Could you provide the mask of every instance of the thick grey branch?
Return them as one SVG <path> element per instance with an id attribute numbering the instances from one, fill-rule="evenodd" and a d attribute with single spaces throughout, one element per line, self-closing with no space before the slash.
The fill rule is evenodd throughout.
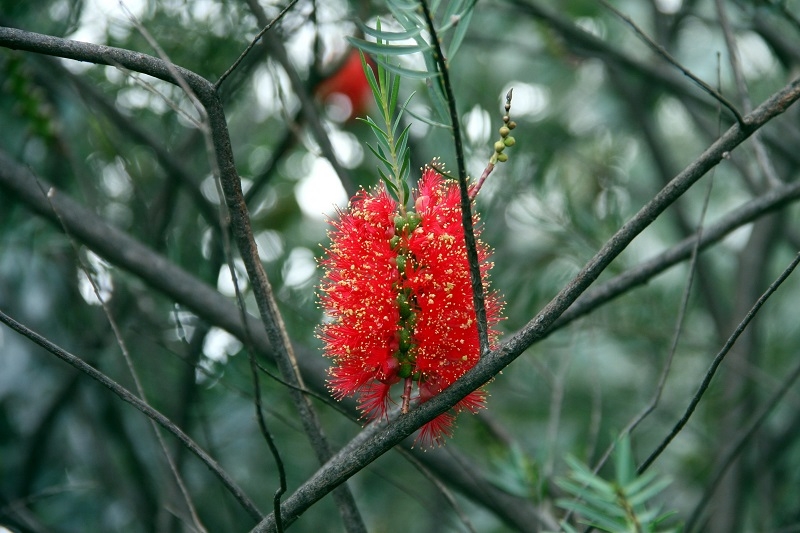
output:
<path id="1" fill-rule="evenodd" d="M 498 348 L 482 358 L 474 368 L 441 394 L 414 409 L 360 446 L 344 448 L 283 503 L 283 517 L 288 523 L 328 492 L 384 453 L 423 424 L 449 409 L 468 394 L 486 383 L 517 358 L 529 347 L 546 336 L 555 322 L 596 279 L 603 271 L 630 243 L 639 234 L 698 180 L 759 128 L 783 112 L 800 98 L 800 79 L 796 79 L 744 118 L 745 129 L 737 123 L 669 183 L 630 220 L 619 229 L 573 279 L 518 333 Z M 273 525 L 270 516 L 252 531 L 269 531 Z"/>

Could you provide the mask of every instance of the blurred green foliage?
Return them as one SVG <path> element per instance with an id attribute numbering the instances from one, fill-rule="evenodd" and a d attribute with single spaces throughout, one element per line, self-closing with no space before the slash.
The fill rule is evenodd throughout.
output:
<path id="1" fill-rule="evenodd" d="M 477 200 L 484 240 L 494 248 L 492 285 L 506 296 L 505 334 L 521 329 L 636 211 L 732 123 L 715 102 L 650 51 L 624 23 L 594 0 L 478 2 L 450 71 L 463 126 L 468 172 L 477 178 L 491 155 L 507 90 L 515 88 L 511 115 L 518 124 L 510 161 L 495 170 Z M 218 198 L 203 137 L 189 120 L 197 114 L 178 87 L 111 67 L 84 64 L 0 48 L 0 150 L 102 217 L 232 298 L 223 247 L 215 232 Z M 31 211 L 0 185 L 0 308 L 133 390 L 133 384 L 107 321 L 80 267 L 92 269 L 122 331 L 150 403 L 192 434 L 265 510 L 277 485 L 276 468 L 254 421 L 251 375 L 242 344 L 99 257 Z M 593 467 L 606 447 L 652 398 L 670 350 L 689 269 L 684 262 L 536 344 L 489 385 L 489 411 L 461 421 L 452 444 L 499 489 L 527 500 L 556 522 L 564 516 L 554 501 L 569 496 L 553 482 L 569 470 L 568 454 Z M 179 494 L 146 420 L 103 389 L 7 329 L 0 328 L 0 525 L 18 531 L 189 531 Z M 319 357 L 315 328 L 323 318 L 314 293 L 327 218 L 348 198 L 299 115 L 299 99 L 270 51 L 257 47 L 221 87 L 237 166 L 245 189 L 254 188 L 250 206 L 258 244 L 291 337 L 305 357 Z M 682 413 L 712 358 L 751 304 L 784 267 L 800 244 L 797 208 L 789 207 L 740 230 L 701 254 L 674 360 L 658 407 L 631 435 L 630 461 L 646 458 Z M 796 362 L 800 333 L 795 313 L 800 283 L 791 277 L 769 302 L 724 365 L 693 419 L 656 464 L 673 482 L 652 498 L 684 520 L 701 500 L 717 460 Z M 800 397 L 796 386 L 754 437 L 703 515 L 706 531 L 791 531 L 800 523 Z M 760 135 L 769 165 L 747 143 L 722 164 L 706 177 L 632 243 L 597 283 L 640 264 L 770 188 L 769 169 L 786 184 L 800 178 L 798 111 L 793 107 Z M 172 61 L 215 82 L 259 31 L 247 2 L 230 0 L 123 1 Z M 713 86 L 745 110 L 733 77 L 717 9 L 711 0 L 613 1 L 676 58 Z M 370 532 L 467 530 L 440 490 L 399 454 L 389 453 L 350 481 Z M 753 107 L 796 76 L 800 65 L 800 2 L 743 0 L 725 3 Z M 392 21 L 381 2 L 301 1 L 276 28 L 309 92 L 334 67 L 361 22 Z M 120 4 L 85 0 L 0 1 L 0 25 L 157 54 Z M 208 471 L 174 441 L 168 441 L 207 531 L 247 531 L 254 525 Z M 291 493 L 317 469 L 283 385 L 262 379 L 267 419 L 286 465 Z M 365 147 L 372 133 L 362 122 L 335 122 L 317 102 L 335 152 L 357 185 L 377 185 L 379 163 Z M 436 156 L 455 169 L 451 132 L 404 116 L 410 125 L 411 173 Z M 477 532 L 506 531 L 508 527 L 486 503 L 456 496 L 457 503 Z M 297 531 L 341 531 L 336 507 L 328 497 L 300 518 Z M 334 448 L 344 445 L 361 427 L 322 402 L 315 401 Z M 424 81 L 408 78 L 400 87 L 400 102 L 417 90 L 409 111 L 435 118 Z M 165 166 L 163 156 L 175 162 L 189 178 L 188 184 Z M 278 14 L 279 5 L 263 3 L 269 17 Z M 245 282 L 248 307 L 258 314 Z M 708 216 L 698 219 L 709 193 Z"/>

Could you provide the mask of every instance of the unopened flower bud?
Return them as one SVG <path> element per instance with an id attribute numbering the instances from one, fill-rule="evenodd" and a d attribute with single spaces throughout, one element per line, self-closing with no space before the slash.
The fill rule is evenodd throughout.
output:
<path id="1" fill-rule="evenodd" d="M 508 161 L 508 155 L 504 153 L 501 153 L 497 155 L 497 160 L 500 162 L 504 162 Z"/>
<path id="2" fill-rule="evenodd" d="M 421 219 L 419 215 L 415 213 L 408 213 L 406 221 L 407 219 L 408 229 L 409 233 L 415 230 L 419 226 Z"/>
<path id="3" fill-rule="evenodd" d="M 505 149 L 505 144 L 501 141 L 497 141 L 494 145 L 495 152 L 500 153 Z"/>
<path id="4" fill-rule="evenodd" d="M 510 132 L 510 128 L 506 126 L 502 126 L 499 130 L 500 135 L 504 138 L 508 136 Z"/>
<path id="5" fill-rule="evenodd" d="M 507 123 L 507 127 L 512 130 L 515 128 L 516 128 L 517 124 L 514 120 L 511 121 Z"/>
<path id="6" fill-rule="evenodd" d="M 509 147 L 514 145 L 515 143 L 515 139 L 513 136 L 509 136 L 504 139 L 504 144 Z"/>
<path id="7" fill-rule="evenodd" d="M 400 365 L 398 372 L 398 376 L 404 379 L 412 376 L 413 371 L 413 367 L 411 363 L 405 362 Z"/>

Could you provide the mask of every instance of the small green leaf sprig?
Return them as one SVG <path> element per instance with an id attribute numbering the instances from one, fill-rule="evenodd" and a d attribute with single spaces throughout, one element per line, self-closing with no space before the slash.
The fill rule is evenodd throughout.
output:
<path id="1" fill-rule="evenodd" d="M 397 112 L 401 77 L 384 66 L 388 60 L 387 56 L 378 57 L 376 72 L 369 66 L 362 50 L 361 59 L 363 68 L 385 127 L 381 126 L 369 116 L 357 119 L 368 125 L 372 130 L 377 140 L 376 145 L 366 144 L 371 152 L 379 159 L 383 166 L 378 168 L 379 175 L 388 190 L 404 211 L 409 200 L 410 192 L 408 176 L 410 171 L 410 150 L 408 144 L 410 123 L 400 130 L 402 116 L 414 93 L 411 94 Z M 380 31 L 380 20 L 377 21 L 377 30 Z M 383 44 L 379 38 L 378 44 Z"/>
<path id="2" fill-rule="evenodd" d="M 367 36 L 374 38 L 376 42 L 352 37 L 348 39 L 351 44 L 374 57 L 378 65 L 391 72 L 409 80 L 425 80 L 432 111 L 430 118 L 407 111 L 415 119 L 434 127 L 449 129 L 449 115 L 446 96 L 441 77 L 437 69 L 435 48 L 429 40 L 427 25 L 417 1 L 403 0 L 387 0 L 386 5 L 394 22 L 399 26 L 397 30 L 383 30 L 378 24 L 374 29 L 358 21 L 359 29 Z M 431 9 L 437 22 L 437 34 L 441 40 L 448 36 L 449 43 L 442 43 L 444 56 L 451 61 L 461 47 L 473 16 L 476 0 L 450 0 L 446 2 L 435 1 L 431 3 Z M 424 69 L 404 67 L 388 59 L 419 54 L 424 61 Z"/>
<path id="3" fill-rule="evenodd" d="M 666 521 L 675 513 L 662 513 L 657 505 L 653 505 L 652 501 L 669 483 L 668 479 L 659 477 L 653 470 L 637 476 L 630 445 L 630 439 L 626 436 L 618 442 L 615 452 L 615 480 L 607 481 L 595 473 L 588 467 L 573 457 L 567 457 L 566 461 L 570 467 L 569 477 L 557 479 L 556 484 L 575 499 L 560 499 L 555 503 L 563 508 L 581 515 L 583 523 L 599 530 L 611 532 L 678 533 L 679 527 L 665 526 Z M 575 528 L 562 521 L 562 530 L 568 533 L 578 533 Z"/>

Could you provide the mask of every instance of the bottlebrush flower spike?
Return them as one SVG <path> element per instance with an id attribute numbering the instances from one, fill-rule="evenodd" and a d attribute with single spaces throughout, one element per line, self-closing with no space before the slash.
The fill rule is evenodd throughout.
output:
<path id="1" fill-rule="evenodd" d="M 476 364 L 481 354 L 462 225 L 459 190 L 455 182 L 447 181 L 434 169 L 426 168 L 414 195 L 414 211 L 406 211 L 389 195 L 384 186 L 374 191 L 360 191 L 332 225 L 330 248 L 321 263 L 326 271 L 320 289 L 322 305 L 330 320 L 321 326 L 320 337 L 323 341 L 325 354 L 333 360 L 329 385 L 336 399 L 357 394 L 359 408 L 366 419 L 385 418 L 390 404 L 399 401 L 404 413 L 410 403 L 424 403 L 450 385 Z M 422 427 L 418 439 L 424 446 L 441 445 L 445 436 L 451 436 L 456 413 L 465 410 L 475 412 L 484 406 L 485 393 L 479 389 L 461 400 L 451 412 L 444 413 Z M 497 294 L 487 290 L 485 296 L 491 343 L 498 337 L 493 327 L 499 321 L 502 305 Z M 478 250 L 484 287 L 488 289 L 489 249 L 478 240 Z"/>

